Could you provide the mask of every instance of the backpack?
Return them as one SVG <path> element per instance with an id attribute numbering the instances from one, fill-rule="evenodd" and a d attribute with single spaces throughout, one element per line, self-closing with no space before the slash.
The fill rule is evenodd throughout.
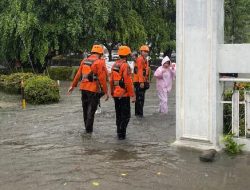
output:
<path id="1" fill-rule="evenodd" d="M 125 88 L 124 77 L 123 79 L 123 74 L 120 70 L 122 65 L 123 65 L 124 62 L 121 63 L 117 62 L 116 62 L 113 67 L 111 71 L 111 75 L 113 79 L 113 85 L 116 86 L 120 86 L 121 88 Z"/>
<path id="2" fill-rule="evenodd" d="M 97 81 L 98 79 L 97 75 L 93 73 L 92 69 L 91 68 L 92 64 L 98 59 L 93 60 L 87 59 L 83 61 L 82 72 L 82 81 L 85 82 L 90 82 Z"/>

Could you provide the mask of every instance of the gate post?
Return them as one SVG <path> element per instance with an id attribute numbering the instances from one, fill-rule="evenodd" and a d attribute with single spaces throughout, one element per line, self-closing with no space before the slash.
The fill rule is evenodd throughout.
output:
<path id="1" fill-rule="evenodd" d="M 222 133 L 223 124 L 222 119 L 223 110 L 220 102 L 222 85 L 219 81 L 218 62 L 218 50 L 219 44 L 224 44 L 224 0 L 177 0 L 177 31 L 176 35 L 177 39 L 177 68 L 176 91 L 176 141 L 174 145 L 186 146 L 201 149 L 214 148 L 219 149 L 219 137 Z"/>
<path id="2" fill-rule="evenodd" d="M 250 92 L 248 91 L 246 91 L 244 96 L 245 98 L 245 136 L 248 138 L 250 138 Z"/>

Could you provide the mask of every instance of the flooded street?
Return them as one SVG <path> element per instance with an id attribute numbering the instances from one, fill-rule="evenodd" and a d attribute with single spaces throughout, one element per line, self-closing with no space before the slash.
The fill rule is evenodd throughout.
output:
<path id="1" fill-rule="evenodd" d="M 107 102 L 102 102 L 102 113 L 96 115 L 94 126 L 94 132 L 92 136 L 82 135 L 83 123 L 80 92 L 76 89 L 70 97 L 66 96 L 66 92 L 69 82 L 63 82 L 61 89 L 61 101 L 57 104 L 37 106 L 27 105 L 27 110 L 22 110 L 17 96 L 10 96 L 0 92 L 0 190 L 25 190 L 29 189 L 42 190 L 88 190 L 92 189 L 113 190 L 182 190 L 186 189 L 195 190 L 245 190 L 250 189 L 250 154 L 244 153 L 233 158 L 222 152 L 216 155 L 216 160 L 212 163 L 200 162 L 199 158 L 200 152 L 193 150 L 182 149 L 170 146 L 175 139 L 175 91 L 171 92 L 169 100 L 169 114 L 164 116 L 157 113 L 158 101 L 154 83 L 146 94 L 145 111 L 145 118 L 139 119 L 134 116 L 134 107 L 132 103 L 132 116 L 127 131 L 127 139 L 123 141 L 117 140 L 116 133 L 114 103 L 112 99 Z"/>

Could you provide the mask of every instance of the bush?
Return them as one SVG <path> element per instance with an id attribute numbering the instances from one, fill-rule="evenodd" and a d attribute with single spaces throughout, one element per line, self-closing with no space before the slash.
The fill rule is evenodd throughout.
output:
<path id="1" fill-rule="evenodd" d="M 26 73 L 33 73 L 33 69 L 31 68 L 25 68 L 21 67 L 23 68 L 15 69 L 11 72 L 16 73 L 21 73 L 19 72 Z"/>
<path id="2" fill-rule="evenodd" d="M 74 68 L 70 67 L 51 67 L 47 70 L 49 71 L 50 78 L 54 80 L 71 80 L 72 78 L 72 74 L 74 70 Z"/>
<path id="3" fill-rule="evenodd" d="M 242 147 L 243 149 L 244 144 L 239 144 L 236 142 L 235 141 L 233 138 L 234 135 L 230 133 L 231 134 L 224 135 L 223 140 L 223 141 L 225 144 L 225 148 L 226 152 L 228 152 L 230 154 L 238 154 L 242 152 Z"/>
<path id="4" fill-rule="evenodd" d="M 24 87 L 25 99 L 26 99 L 28 103 L 35 104 L 45 104 L 49 103 L 58 102 L 60 97 L 59 92 L 59 88 L 56 82 L 46 76 L 36 76 L 34 77 L 29 79 L 25 82 Z"/>
<path id="5" fill-rule="evenodd" d="M 19 94 L 21 93 L 21 82 L 22 80 L 25 81 L 30 78 L 34 76 L 34 74 L 30 73 L 15 73 L 10 75 L 6 75 L 2 77 L 1 76 L 0 83 L 1 83 L 0 85 L 4 88 L 0 88 L 4 91 L 8 93 Z"/>
<path id="6" fill-rule="evenodd" d="M 4 84 L 5 78 L 8 76 L 6 75 L 0 75 L 0 89 L 3 90 L 4 88 Z"/>
<path id="7" fill-rule="evenodd" d="M 224 125 L 223 126 L 223 133 L 226 134 L 230 133 L 232 128 L 232 105 L 230 104 L 224 104 L 223 111 L 223 121 Z M 233 94 L 232 90 L 227 90 L 224 94 L 224 101 L 231 101 L 232 99 L 232 94 Z"/>

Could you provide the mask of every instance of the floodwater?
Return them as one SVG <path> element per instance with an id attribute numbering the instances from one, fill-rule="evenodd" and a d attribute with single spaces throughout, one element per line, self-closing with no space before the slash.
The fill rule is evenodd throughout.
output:
<path id="1" fill-rule="evenodd" d="M 157 114 L 157 107 L 158 101 L 154 83 L 146 94 L 145 111 L 145 119 L 138 119 L 132 115 L 127 132 L 127 139 L 123 141 L 117 140 L 116 133 L 114 103 L 112 99 L 107 102 L 102 102 L 102 113 L 96 115 L 93 136 L 81 135 L 83 128 L 83 123 L 80 92 L 76 89 L 70 97 L 65 95 L 69 83 L 63 81 L 61 89 L 61 101 L 57 104 L 35 106 L 27 105 L 27 110 L 22 110 L 19 96 L 7 95 L 0 91 L 0 190 L 53 190 L 57 189 L 64 190 L 89 190 L 93 189 L 110 190 L 182 190 L 186 189 L 193 190 L 245 190 L 250 189 L 250 155 L 246 153 L 232 157 L 220 151 L 213 163 L 199 162 L 200 151 L 178 148 L 170 146 L 175 139 L 175 89 L 171 92 L 169 100 L 170 113 L 166 116 Z M 134 113 L 134 106 L 132 105 L 132 113 Z"/>

